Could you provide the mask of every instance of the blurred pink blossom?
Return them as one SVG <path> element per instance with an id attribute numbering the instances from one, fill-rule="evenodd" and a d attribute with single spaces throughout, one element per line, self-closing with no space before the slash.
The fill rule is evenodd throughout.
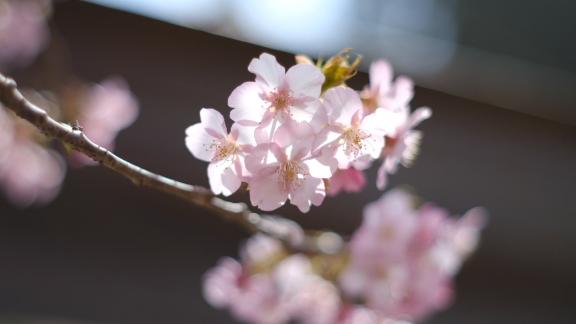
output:
<path id="1" fill-rule="evenodd" d="M 296 254 L 282 259 L 274 266 L 267 268 L 259 268 L 256 264 L 261 262 L 267 264 L 277 256 L 281 248 L 280 243 L 272 239 L 259 235 L 249 240 L 242 254 L 241 262 L 226 258 L 222 259 L 219 264 L 205 275 L 204 282 L 204 294 L 207 301 L 215 307 L 228 308 L 238 319 L 253 323 L 286 323 L 291 320 L 295 320 L 301 323 L 320 324 L 327 324 L 334 323 L 338 315 L 340 304 L 340 298 L 336 287 L 313 272 L 310 262 L 306 256 Z M 254 252 L 265 252 L 261 255 Z"/>
<path id="2" fill-rule="evenodd" d="M 369 72 L 370 84 L 361 93 L 364 103 L 364 107 L 369 113 L 379 108 L 383 108 L 392 111 L 397 111 L 409 106 L 409 102 L 413 99 L 414 89 L 413 81 L 409 78 L 405 76 L 400 76 L 393 81 L 393 70 L 390 64 L 386 61 L 382 60 L 378 60 L 371 64 Z"/>
<path id="3" fill-rule="evenodd" d="M 415 209 L 412 197 L 404 191 L 395 190 L 387 193 L 379 200 L 367 206 L 364 212 L 364 220 L 360 228 L 355 232 L 350 243 L 350 263 L 341 276 L 339 281 L 342 288 L 347 295 L 365 300 L 368 307 L 380 312 L 387 318 L 418 321 L 429 316 L 432 312 L 446 307 L 452 299 L 452 280 L 462 262 L 475 247 L 480 231 L 484 224 L 485 215 L 478 209 L 473 209 L 457 220 L 451 219 L 445 210 L 428 205 Z"/>
<path id="4" fill-rule="evenodd" d="M 49 29 L 47 23 L 47 19 L 50 11 L 51 1 L 47 0 L 0 0 L 0 72 L 13 65 L 18 66 L 26 65 L 30 63 L 35 59 L 39 52 L 43 50 L 47 43 L 49 36 Z"/>
<path id="5" fill-rule="evenodd" d="M 123 79 L 117 78 L 109 78 L 98 84 L 92 86 L 81 100 L 78 113 L 77 120 L 85 133 L 91 140 L 107 149 L 114 150 L 115 139 L 120 131 L 131 125 L 136 119 L 139 113 L 139 108 L 137 100 L 131 92 L 127 84 Z M 71 155 L 72 162 L 78 165 L 92 165 L 96 163 L 81 153 L 73 152 Z"/>
<path id="6" fill-rule="evenodd" d="M 18 205 L 24 207 L 34 204 L 41 204 L 50 202 L 58 193 L 65 174 L 65 167 L 59 155 L 37 143 L 27 130 L 19 129 L 28 125 L 19 124 L 0 107 L 0 186 L 9 200 Z"/>
<path id="7" fill-rule="evenodd" d="M 389 63 L 383 60 L 372 62 L 369 73 L 370 83 L 361 93 L 364 105 L 364 110 L 369 114 L 377 110 L 383 112 L 383 117 L 387 122 L 386 145 L 382 153 L 383 162 L 378 171 L 377 186 L 381 191 L 387 185 L 387 175 L 395 173 L 399 164 L 409 166 L 415 158 L 419 148 L 421 133 L 413 130 L 420 122 L 431 116 L 431 109 L 424 107 L 418 109 L 411 114 L 409 104 L 414 95 L 414 86 L 412 80 L 404 76 L 400 76 L 393 80 L 393 70 Z"/>
<path id="8" fill-rule="evenodd" d="M 327 195 L 334 196 L 341 191 L 352 192 L 359 192 L 365 187 L 366 183 L 366 179 L 363 171 L 358 170 L 353 167 L 350 167 L 346 169 L 341 169 L 337 170 L 334 174 L 329 180 L 327 188 Z"/>
<path id="9" fill-rule="evenodd" d="M 383 151 L 383 161 L 378 170 L 377 177 L 377 186 L 381 191 L 386 186 L 387 180 L 387 174 L 392 174 L 396 173 L 399 164 L 406 166 L 410 166 L 417 156 L 422 136 L 420 131 L 414 130 L 422 121 L 431 117 L 431 110 L 426 107 L 417 108 L 412 114 L 408 113 L 410 108 L 406 107 L 397 111 L 386 111 L 387 115 L 390 120 L 396 120 L 397 127 L 388 133 L 387 138 L 387 145 Z"/>
<path id="10" fill-rule="evenodd" d="M 410 322 L 397 320 L 386 318 L 379 312 L 369 308 L 361 306 L 356 305 L 354 306 L 346 305 L 341 308 L 341 313 L 339 318 L 336 323 L 339 324 L 410 324 Z"/>
<path id="11" fill-rule="evenodd" d="M 453 279 L 463 261 L 475 247 L 486 218 L 482 209 L 472 209 L 459 219 L 454 219 L 443 209 L 427 204 L 417 208 L 413 197 L 404 190 L 392 190 L 365 208 L 363 223 L 353 235 L 347 248 L 332 256 L 294 253 L 275 239 L 259 234 L 250 238 L 242 248 L 240 254 L 240 261 L 225 258 L 206 274 L 204 284 L 205 298 L 215 307 L 228 309 L 240 320 L 256 323 L 354 324 L 358 323 L 407 324 L 425 319 L 435 312 L 448 306 L 453 298 Z"/>

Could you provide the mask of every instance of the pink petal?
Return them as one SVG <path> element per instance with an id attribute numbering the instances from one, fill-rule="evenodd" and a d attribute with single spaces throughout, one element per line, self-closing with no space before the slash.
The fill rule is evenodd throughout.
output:
<path id="1" fill-rule="evenodd" d="M 245 161 L 245 166 L 248 171 L 253 174 L 259 174 L 263 168 L 274 167 L 278 166 L 278 161 L 276 157 L 270 151 L 269 145 L 263 144 L 258 146 L 257 146 L 246 156 Z"/>
<path id="2" fill-rule="evenodd" d="M 285 74 L 285 68 L 278 63 L 275 57 L 267 53 L 262 53 L 259 58 L 253 58 L 248 67 L 248 70 L 256 75 L 256 81 L 261 82 L 265 84 L 271 88 L 278 88 L 281 84 L 284 78 Z"/>
<path id="3" fill-rule="evenodd" d="M 290 193 L 290 201 L 293 205 L 297 206 L 300 211 L 304 213 L 308 212 L 314 200 L 325 196 L 325 189 L 323 180 L 309 176 L 304 178 L 301 185 L 295 191 Z"/>
<path id="4" fill-rule="evenodd" d="M 363 172 L 358 170 L 353 167 L 344 170 L 340 169 L 330 178 L 329 185 L 327 189 L 330 196 L 336 195 L 340 190 L 344 190 L 348 192 L 358 192 L 362 190 L 366 184 L 366 180 Z"/>
<path id="5" fill-rule="evenodd" d="M 289 194 L 282 189 L 279 184 L 279 179 L 275 176 L 268 176 L 266 177 L 256 177 L 249 182 L 250 194 L 250 198 L 252 205 L 256 206 L 264 211 L 271 211 L 283 206 Z"/>
<path id="6" fill-rule="evenodd" d="M 309 153 L 315 139 L 312 127 L 308 123 L 302 122 L 288 121 L 281 126 L 280 126 L 274 135 L 273 141 L 279 146 L 283 148 L 290 146 L 293 146 L 289 152 L 288 157 L 291 159 L 302 159 Z"/>
<path id="7" fill-rule="evenodd" d="M 214 109 L 202 108 L 200 111 L 200 116 L 201 122 L 204 126 L 207 132 L 209 132 L 213 137 L 220 138 L 225 138 L 228 134 L 224 118 L 221 113 Z"/>
<path id="8" fill-rule="evenodd" d="M 286 74 L 286 79 L 290 89 L 295 96 L 299 97 L 303 96 L 316 98 L 320 97 L 321 87 L 324 82 L 325 78 L 321 71 L 316 66 L 308 64 L 296 64 L 289 69 Z"/>
<path id="9" fill-rule="evenodd" d="M 224 196 L 228 196 L 237 191 L 241 184 L 241 176 L 237 174 L 232 164 L 227 161 L 218 162 L 209 164 L 208 169 L 208 174 L 210 186 L 213 193 L 217 195 L 222 193 Z"/>
<path id="10" fill-rule="evenodd" d="M 376 184 L 378 189 L 383 191 L 387 184 L 387 170 L 385 160 L 380 166 L 377 172 L 377 179 Z"/>
<path id="11" fill-rule="evenodd" d="M 254 133 L 255 129 L 254 127 L 246 126 L 236 123 L 234 123 L 231 128 L 231 134 L 235 142 L 239 145 L 244 146 L 244 145 L 249 146 L 255 146 L 256 144 Z"/>

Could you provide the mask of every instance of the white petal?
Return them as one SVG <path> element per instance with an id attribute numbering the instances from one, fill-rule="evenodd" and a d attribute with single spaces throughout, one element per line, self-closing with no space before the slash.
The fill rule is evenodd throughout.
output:
<path id="1" fill-rule="evenodd" d="M 214 109 L 202 108 L 200 111 L 200 116 L 201 122 L 209 133 L 214 133 L 214 137 L 222 138 L 226 137 L 228 132 L 226 126 L 225 121 L 221 113 Z"/>
<path id="2" fill-rule="evenodd" d="M 368 155 L 374 159 L 378 159 L 380 156 L 385 143 L 384 137 L 380 135 L 376 134 L 371 134 L 370 137 L 363 140 L 363 154 Z"/>
<path id="3" fill-rule="evenodd" d="M 373 113 L 368 115 L 363 118 L 360 124 L 360 129 L 365 132 L 371 134 L 384 137 L 386 135 L 390 134 L 392 128 L 396 125 L 385 118 L 389 114 L 385 113 L 383 109 L 378 109 Z"/>
<path id="4" fill-rule="evenodd" d="M 394 83 L 394 97 L 397 104 L 401 106 L 405 106 L 409 104 L 414 95 L 414 85 L 413 81 L 409 78 L 405 76 L 398 76 Z"/>
<path id="5" fill-rule="evenodd" d="M 267 53 L 262 53 L 259 58 L 253 58 L 248 67 L 248 70 L 253 73 L 257 76 L 256 80 L 265 84 L 271 88 L 278 88 L 282 82 L 284 78 L 285 74 L 285 68 L 278 63 L 275 57 Z"/>
<path id="6" fill-rule="evenodd" d="M 234 139 L 238 145 L 243 145 L 256 146 L 255 136 L 254 138 L 255 127 L 250 126 L 246 126 L 238 123 L 234 123 L 231 128 L 231 134 L 236 134 Z"/>
<path id="7" fill-rule="evenodd" d="M 209 162 L 211 161 L 214 155 L 214 150 L 213 145 L 220 140 L 207 133 L 205 127 L 202 123 L 198 123 L 191 126 L 186 129 L 186 137 L 185 142 L 187 147 L 194 157 L 201 160 Z"/>
<path id="8" fill-rule="evenodd" d="M 266 110 L 266 104 L 262 99 L 260 95 L 263 90 L 254 82 L 246 82 L 233 90 L 228 99 L 228 105 L 233 108 L 230 116 L 233 121 L 249 121 L 257 123 L 261 121 L 262 117 Z"/>
<path id="9" fill-rule="evenodd" d="M 228 196 L 235 192 L 240 187 L 241 183 L 241 178 L 236 172 L 233 164 L 228 161 L 220 161 L 222 162 L 211 163 L 208 167 L 208 174 L 210 186 L 213 193 L 217 195 L 222 193 L 224 196 Z"/>
<path id="10" fill-rule="evenodd" d="M 325 77 L 322 73 L 316 66 L 307 64 L 298 64 L 291 67 L 286 74 L 286 79 L 290 89 L 295 96 L 300 97 L 304 96 L 309 97 L 318 98 L 321 91 L 321 87 L 324 82 Z"/>
<path id="11" fill-rule="evenodd" d="M 331 121 L 342 124 L 346 126 L 350 126 L 352 118 L 356 113 L 362 109 L 362 103 L 358 94 L 353 89 L 342 87 L 336 87 L 327 91 L 324 96 L 324 106 Z"/>
<path id="12" fill-rule="evenodd" d="M 336 168 L 337 164 L 331 165 L 325 164 L 321 162 L 317 159 L 309 159 L 302 162 L 308 167 L 309 174 L 313 177 L 327 179 L 332 176 L 333 172 Z"/>
<path id="13" fill-rule="evenodd" d="M 242 182 L 241 179 L 233 168 L 234 167 L 230 167 L 225 169 L 221 176 L 222 180 L 222 194 L 225 196 L 229 196 L 235 192 L 239 189 Z"/>
<path id="14" fill-rule="evenodd" d="M 377 88 L 382 93 L 387 93 L 390 87 L 392 81 L 393 73 L 392 68 L 389 63 L 383 60 L 379 60 L 372 63 L 370 67 L 369 75 L 370 79 L 370 84 L 371 88 Z"/>

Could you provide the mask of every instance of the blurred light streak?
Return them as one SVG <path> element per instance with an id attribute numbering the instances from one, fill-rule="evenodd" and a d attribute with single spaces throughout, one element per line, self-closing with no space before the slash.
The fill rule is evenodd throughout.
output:
<path id="1" fill-rule="evenodd" d="M 352 23 L 350 13 L 353 9 L 351 0 L 279 0 L 275 1 L 257 0 L 235 0 L 234 4 L 235 18 L 238 26 L 247 39 L 268 46 L 294 52 L 307 52 L 313 54 L 332 54 L 345 47 L 348 41 L 350 28 Z"/>
<path id="2" fill-rule="evenodd" d="M 224 0 L 89 0 L 86 2 L 91 2 L 110 7 L 121 9 L 165 21 L 184 26 L 202 26 L 209 25 L 222 20 Z"/>
<path id="3" fill-rule="evenodd" d="M 540 64 L 521 58 L 467 45 L 459 41 L 458 18 L 459 6 L 465 7 L 471 3 L 452 0 L 389 0 L 375 1 L 331 0 L 164 0 L 86 0 L 91 2 L 121 9 L 224 36 L 294 53 L 304 53 L 315 57 L 331 55 L 348 46 L 365 57 L 364 70 L 373 59 L 387 58 L 398 72 L 412 77 L 417 84 L 428 88 L 565 123 L 576 125 L 576 112 L 573 108 L 576 101 L 576 75 L 569 71 Z"/>

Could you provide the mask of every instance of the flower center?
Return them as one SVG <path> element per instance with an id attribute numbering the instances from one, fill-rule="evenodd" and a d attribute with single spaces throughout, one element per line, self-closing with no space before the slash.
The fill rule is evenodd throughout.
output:
<path id="1" fill-rule="evenodd" d="M 238 150 L 238 148 L 235 142 L 228 140 L 222 140 L 222 141 L 211 144 L 211 148 L 215 153 L 212 159 L 213 162 L 224 160 L 229 158 L 236 154 Z"/>
<path id="2" fill-rule="evenodd" d="M 344 131 L 342 137 L 344 142 L 346 154 L 358 156 L 364 147 L 364 140 L 370 136 L 359 129 L 355 127 L 350 127 Z"/>
<path id="3" fill-rule="evenodd" d="M 289 106 L 292 104 L 292 98 L 287 90 L 280 89 L 267 95 L 266 99 L 270 104 L 269 108 L 272 112 L 276 112 L 287 111 Z"/>
<path id="4" fill-rule="evenodd" d="M 305 169 L 296 161 L 292 161 L 290 160 L 281 164 L 278 170 L 279 179 L 283 190 L 287 192 L 291 192 L 299 187 L 302 183 L 305 173 Z"/>

